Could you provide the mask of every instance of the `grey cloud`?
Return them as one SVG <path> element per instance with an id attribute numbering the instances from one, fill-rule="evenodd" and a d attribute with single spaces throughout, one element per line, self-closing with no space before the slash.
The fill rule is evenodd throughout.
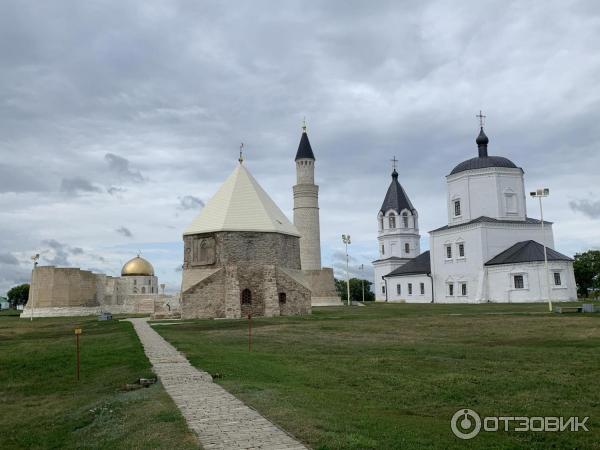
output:
<path id="1" fill-rule="evenodd" d="M 26 268 L 13 265 L 6 265 L 0 262 L 0 293 L 5 293 L 12 287 L 19 284 L 26 283 L 30 283 L 31 272 L 31 268 Z"/>
<path id="2" fill-rule="evenodd" d="M 112 153 L 108 153 L 105 155 L 105 159 L 109 166 L 109 169 L 114 172 L 123 179 L 133 181 L 138 183 L 144 181 L 144 178 L 139 170 L 134 170 L 130 168 L 130 162 L 125 158 Z"/>
<path id="3" fill-rule="evenodd" d="M 0 253 L 0 262 L 1 264 L 12 265 L 19 265 L 19 262 L 15 256 L 10 253 Z"/>
<path id="4" fill-rule="evenodd" d="M 102 3 L 56 1 L 49 7 L 34 7 L 34 2 L 9 2 L 0 17 L 0 29 L 7 39 L 0 39 L 0 192 L 10 192 L 0 196 L 0 224 L 20 222 L 24 231 L 19 237 L 13 229 L 0 230 L 0 241 L 14 241 L 14 248 L 3 247 L 3 252 L 27 249 L 33 235 L 68 236 L 64 220 L 51 213 L 56 205 L 86 232 L 86 249 L 111 247 L 117 234 L 101 232 L 98 222 L 129 223 L 134 216 L 147 224 L 148 212 L 184 207 L 178 197 L 190 191 L 206 200 L 236 165 L 238 142 L 247 141 L 246 166 L 282 209 L 291 216 L 294 163 L 302 116 L 307 115 L 311 142 L 317 159 L 316 182 L 320 185 L 321 229 L 324 250 L 339 245 L 339 233 L 346 232 L 371 246 L 355 263 L 372 260 L 377 256 L 376 215 L 390 180 L 390 157 L 398 156 L 400 180 L 420 214 L 421 234 L 446 223 L 444 177 L 456 163 L 476 155 L 477 110 L 487 112 L 491 154 L 506 156 L 525 169 L 527 188 L 548 182 L 558 206 L 547 212 L 550 221 L 572 221 L 556 242 L 600 242 L 597 227 L 578 226 L 589 221 L 569 208 L 569 198 L 583 198 L 600 162 L 600 111 L 597 84 L 600 56 L 594 43 L 600 41 L 597 1 L 580 1 L 565 9 L 564 2 L 466 1 L 457 6 L 446 2 L 347 2 L 273 3 L 259 0 L 232 8 L 223 3 L 168 2 L 159 8 L 146 3 L 109 0 Z M 102 211 L 101 221 L 76 194 L 68 200 L 36 193 L 56 190 L 65 174 L 78 174 L 86 180 L 102 180 L 102 189 L 118 199 L 125 185 L 132 201 L 93 204 Z M 152 233 L 136 226 L 136 237 L 180 242 L 180 224 L 163 217 Z M 594 213 L 594 203 L 575 202 L 576 211 Z M 345 261 L 336 259 L 336 271 L 344 272 Z M 559 250 L 571 254 L 580 249 L 573 245 Z M 96 184 L 75 192 L 92 194 Z"/>
<path id="5" fill-rule="evenodd" d="M 570 201 L 569 204 L 570 207 L 573 211 L 580 212 L 592 219 L 600 218 L 600 200 L 596 201 L 591 201 L 588 199 L 582 199 L 580 200 Z"/>
<path id="6" fill-rule="evenodd" d="M 198 210 L 204 207 L 205 203 L 199 198 L 191 195 L 187 195 L 179 198 L 180 203 L 179 208 L 183 210 L 187 210 L 191 209 Z"/>
<path id="7" fill-rule="evenodd" d="M 68 259 L 68 245 L 61 243 L 54 239 L 50 239 L 42 241 L 42 244 L 48 246 L 52 250 L 51 252 L 43 251 L 42 254 L 46 254 L 50 253 L 50 256 L 43 256 L 44 260 L 51 265 L 58 266 L 70 266 L 70 263 Z"/>
<path id="8" fill-rule="evenodd" d="M 123 226 L 122 226 L 115 230 L 115 231 L 125 237 L 131 238 L 133 235 L 131 231 L 127 228 Z"/>
<path id="9" fill-rule="evenodd" d="M 114 196 L 117 195 L 118 195 L 126 191 L 126 189 L 121 187 L 113 186 L 111 186 L 107 188 L 107 193 Z"/>
<path id="10" fill-rule="evenodd" d="M 70 266 L 69 256 L 81 256 L 86 252 L 80 247 L 72 247 L 67 244 L 60 242 L 55 239 L 42 240 L 42 245 L 49 247 L 51 250 L 44 250 L 40 253 L 43 255 L 43 259 L 51 265 L 60 266 Z"/>
<path id="11" fill-rule="evenodd" d="M 72 178 L 63 178 L 61 182 L 60 190 L 65 193 L 73 195 L 83 192 L 101 192 L 101 189 L 85 179 L 80 177 L 74 177 Z"/>
<path id="12" fill-rule="evenodd" d="M 30 168 L 22 167 L 16 167 L 3 164 L 0 164 L 0 193 L 11 192 L 19 193 L 20 192 L 33 192 L 43 190 L 45 186 L 39 178 L 32 175 Z"/>

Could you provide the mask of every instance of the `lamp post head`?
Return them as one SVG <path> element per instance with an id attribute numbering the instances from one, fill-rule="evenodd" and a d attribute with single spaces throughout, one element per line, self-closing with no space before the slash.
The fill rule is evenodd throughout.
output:
<path id="1" fill-rule="evenodd" d="M 532 198 L 541 197 L 545 197 L 549 196 L 549 188 L 539 188 L 535 190 L 537 191 L 532 191 L 531 190 L 530 195 Z"/>

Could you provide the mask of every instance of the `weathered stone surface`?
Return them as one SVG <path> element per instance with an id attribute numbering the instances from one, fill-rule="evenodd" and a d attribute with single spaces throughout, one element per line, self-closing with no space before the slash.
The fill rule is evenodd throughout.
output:
<path id="1" fill-rule="evenodd" d="M 244 263 L 255 265 L 261 265 L 265 264 L 300 269 L 300 256 L 299 237 L 278 233 L 246 232 L 222 232 L 184 236 L 184 270 L 200 265 L 194 259 L 194 254 L 192 250 L 198 241 L 214 241 L 214 247 L 213 264 L 202 263 L 202 268 L 219 267 L 230 265 L 238 265 Z"/>
<path id="2" fill-rule="evenodd" d="M 101 311 L 109 312 L 113 314 L 153 314 L 155 310 L 155 303 L 162 305 L 168 303 L 174 308 L 179 309 L 179 296 L 167 296 L 163 294 L 158 294 L 158 279 L 154 276 L 137 276 L 113 277 L 102 274 L 98 274 L 76 268 L 59 268 L 52 266 L 38 266 L 33 271 L 29 297 L 25 310 L 21 317 L 26 318 L 31 317 L 31 309 L 34 309 L 34 317 L 48 317 L 94 315 Z"/>
<path id="3" fill-rule="evenodd" d="M 305 278 L 311 289 L 311 300 L 312 306 L 337 306 L 341 305 L 341 300 L 336 291 L 334 278 L 333 269 L 324 267 L 319 270 L 305 270 L 303 271 Z"/>
<path id="4" fill-rule="evenodd" d="M 201 318 L 218 317 L 236 318 L 245 317 L 250 314 L 254 316 L 274 316 L 289 314 L 310 314 L 310 290 L 295 278 L 278 274 L 283 270 L 300 272 L 299 237 L 275 233 L 243 232 L 218 232 L 218 233 L 184 236 L 184 247 L 191 248 L 197 245 L 198 240 L 204 242 L 208 239 L 214 239 L 216 252 L 214 264 L 199 267 L 194 264 L 194 251 L 184 253 L 182 293 L 182 318 Z M 251 303 L 242 305 L 241 297 L 244 290 L 250 290 Z M 280 302 L 280 294 L 285 294 L 286 302 Z"/>
<path id="5" fill-rule="evenodd" d="M 133 324 L 153 368 L 168 393 L 177 405 L 189 426 L 197 434 L 200 444 L 206 449 L 306 449 L 306 447 L 251 408 L 213 382 L 210 375 L 193 367 L 187 359 L 150 327 L 145 319 L 129 319 Z"/>
<path id="6" fill-rule="evenodd" d="M 66 307 L 93 307 L 100 306 L 97 289 L 96 276 L 91 272 L 82 270 L 75 268 L 58 268 L 51 266 L 42 266 L 35 268 L 32 275 L 32 279 L 29 296 L 29 300 L 34 300 L 35 307 L 46 308 L 55 306 Z"/>

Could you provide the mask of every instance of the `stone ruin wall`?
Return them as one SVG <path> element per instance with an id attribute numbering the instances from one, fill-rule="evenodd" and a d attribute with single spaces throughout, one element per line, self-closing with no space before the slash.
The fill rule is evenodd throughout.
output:
<path id="1" fill-rule="evenodd" d="M 168 309 L 167 304 L 177 313 L 180 306 L 179 296 L 174 297 L 156 293 L 138 294 L 127 294 L 128 284 L 131 280 L 94 273 L 76 268 L 59 268 L 52 266 L 38 266 L 33 272 L 28 302 L 21 317 L 27 318 L 31 316 L 33 307 L 33 317 L 81 316 L 98 314 L 103 311 L 115 314 L 154 314 L 156 307 Z M 152 277 L 153 287 L 157 284 L 156 277 Z"/>
<path id="2" fill-rule="evenodd" d="M 218 232 L 220 233 L 184 236 L 184 266 L 182 284 L 182 318 L 200 318 L 221 317 L 236 318 L 245 317 L 249 314 L 256 316 L 275 316 L 290 314 L 310 314 L 310 291 L 299 282 L 280 272 L 280 268 L 297 271 L 301 278 L 299 241 L 297 237 L 275 233 L 241 232 Z M 248 288 L 252 294 L 252 305 L 241 305 L 241 292 Z M 286 291 L 286 303 L 281 308 L 279 302 L 279 292 Z"/>

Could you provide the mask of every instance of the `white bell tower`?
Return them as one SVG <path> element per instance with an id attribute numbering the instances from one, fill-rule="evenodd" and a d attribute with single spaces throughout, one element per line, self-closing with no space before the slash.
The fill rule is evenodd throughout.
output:
<path id="1" fill-rule="evenodd" d="M 394 156 L 393 163 L 392 180 L 377 216 L 378 226 L 378 236 L 379 258 L 373 262 L 374 270 L 374 285 L 376 300 L 384 302 L 387 298 L 385 281 L 381 278 L 420 254 L 420 237 L 417 211 L 413 206 L 403 188 L 398 181 L 398 173 L 396 169 L 397 160 Z"/>

